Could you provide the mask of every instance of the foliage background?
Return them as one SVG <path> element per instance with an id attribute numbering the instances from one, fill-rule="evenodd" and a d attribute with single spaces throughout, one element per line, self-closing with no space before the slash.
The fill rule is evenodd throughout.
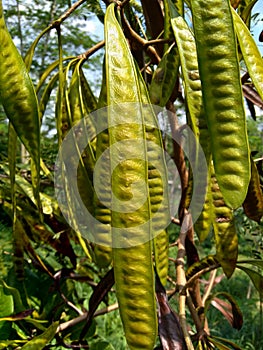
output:
<path id="1" fill-rule="evenodd" d="M 24 302 L 30 301 L 30 305 L 38 319 L 56 319 L 55 314 L 60 315 L 60 320 L 66 321 L 77 315 L 63 298 L 61 292 L 54 289 L 53 282 L 47 274 L 40 269 L 38 264 L 32 257 L 24 256 L 26 289 L 29 294 L 28 299 L 23 294 L 20 283 L 14 280 L 12 233 L 12 224 L 6 214 L 1 210 L 0 215 L 0 244 L 1 248 L 0 265 L 0 278 L 20 290 Z M 237 300 L 245 316 L 244 326 L 241 331 L 231 330 L 226 320 L 222 322 L 222 317 L 216 309 L 211 310 L 209 321 L 211 329 L 219 335 L 228 334 L 228 338 L 239 344 L 242 349 L 250 350 L 263 348 L 262 331 L 262 301 L 254 287 L 244 273 L 237 270 L 230 281 L 224 281 L 217 285 L 215 290 L 229 291 Z M 32 1 L 24 3 L 4 1 L 8 27 L 23 56 L 29 47 L 36 33 L 38 33 L 70 5 L 70 1 L 50 1 L 43 10 L 43 2 L 35 0 L 32 7 Z M 88 301 L 94 289 L 94 283 L 97 283 L 106 271 L 98 268 L 95 264 L 90 261 L 78 242 L 73 240 L 73 248 L 77 258 L 77 265 L 74 273 L 83 277 L 83 282 L 65 277 L 60 280 L 62 293 L 78 308 L 88 308 Z M 118 311 L 114 310 L 96 318 L 86 337 L 92 349 L 126 349 L 126 343 Z M 63 50 L 65 55 L 74 55 L 84 52 L 88 48 L 93 46 L 98 40 L 97 36 L 87 31 L 87 22 L 95 15 L 91 11 L 92 3 L 75 13 L 72 21 L 66 23 L 63 27 Z M 257 258 L 262 259 L 263 250 L 262 223 L 258 225 L 248 219 L 241 209 L 236 213 L 238 231 L 240 235 L 240 257 Z M 32 242 L 36 253 L 52 271 L 65 271 L 66 274 L 73 270 L 72 264 L 69 258 L 49 246 L 41 238 Z M 49 64 L 58 57 L 56 37 L 51 35 L 44 40 L 40 42 L 33 60 L 32 73 L 33 79 L 37 80 Z M 42 156 L 48 166 L 52 170 L 57 152 L 56 137 L 52 136 L 54 107 L 52 101 L 45 116 L 45 127 L 42 131 L 43 135 Z M 251 150 L 257 152 L 257 158 L 263 157 L 263 114 L 257 116 L 256 121 L 249 117 L 247 121 Z M 32 325 L 23 320 L 11 324 L 5 329 L 0 327 L 0 339 L 15 339 L 19 336 L 24 341 L 35 332 L 40 325 Z M 96 96 L 101 82 L 102 51 L 85 66 L 86 75 L 92 77 L 92 88 Z M 0 112 L 1 116 L 0 133 L 1 137 L 0 152 L 0 158 L 3 163 L 7 161 L 7 125 L 4 113 Z M 196 241 L 201 257 L 210 254 L 212 247 L 211 240 L 207 239 L 201 247 Z M 71 343 L 77 341 L 82 323 L 67 333 Z M 102 303 L 100 308 L 116 304 L 114 289 Z M 44 185 L 44 191 L 49 194 L 53 194 L 52 184 L 48 183 Z M 178 232 L 171 227 L 170 234 L 170 243 L 173 243 Z M 5 174 L 0 172 L 1 192 L 5 183 L 4 179 Z M 19 170 L 28 169 L 28 166 L 18 161 Z M 255 17 L 255 21 L 262 21 L 262 13 Z M 64 349 L 63 345 L 56 345 L 56 349 Z M 173 274 L 173 264 L 171 264 L 169 273 Z M 20 148 L 17 153 L 20 160 Z M 218 277 L 223 273 L 219 270 Z M 18 13 L 18 3 L 21 8 Z M 55 344 L 55 339 L 50 347 Z M 63 339 L 67 339 L 66 333 Z"/>

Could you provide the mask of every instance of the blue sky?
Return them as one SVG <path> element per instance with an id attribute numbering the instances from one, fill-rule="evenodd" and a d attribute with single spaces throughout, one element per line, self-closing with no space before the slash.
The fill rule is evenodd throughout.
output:
<path id="1" fill-rule="evenodd" d="M 261 32 L 263 29 L 263 2 L 262 0 L 258 0 L 258 1 L 254 7 L 253 14 L 258 13 L 261 15 L 259 17 L 260 19 L 256 25 L 251 27 L 252 31 L 252 34 L 254 38 L 254 39 L 258 46 L 262 56 L 263 56 L 263 43 L 261 42 L 259 42 L 259 36 Z"/>

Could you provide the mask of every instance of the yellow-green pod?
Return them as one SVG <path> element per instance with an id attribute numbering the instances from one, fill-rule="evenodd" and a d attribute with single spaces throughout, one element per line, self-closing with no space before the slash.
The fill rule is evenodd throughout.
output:
<path id="1" fill-rule="evenodd" d="M 34 88 L 22 58 L 13 42 L 6 26 L 3 13 L 2 0 L 0 2 L 0 102 L 2 103 L 7 116 L 12 124 L 17 134 L 33 159 L 39 170 L 40 167 L 40 128 L 38 104 Z"/>
<path id="2" fill-rule="evenodd" d="M 41 211 L 41 205 L 39 197 L 39 184 L 40 162 L 40 124 L 38 103 L 34 87 L 29 75 L 25 64 L 22 58 L 12 40 L 5 23 L 3 9 L 1 0 L 0 3 L 0 102 L 3 106 L 7 117 L 14 127 L 15 131 L 29 153 L 32 159 L 32 164 L 31 168 L 33 189 L 39 211 Z"/>
<path id="3" fill-rule="evenodd" d="M 56 103 L 55 112 L 56 120 L 56 124 L 58 136 L 58 140 L 59 139 L 61 143 L 62 141 L 65 137 L 69 131 L 71 126 L 71 122 L 70 118 L 68 114 L 66 103 L 66 98 L 63 90 L 62 92 L 61 89 L 57 89 Z"/>
<path id="4" fill-rule="evenodd" d="M 149 90 L 150 99 L 153 104 L 158 105 L 162 107 L 166 105 L 172 93 L 176 83 L 178 77 L 179 61 L 178 51 L 174 43 L 164 54 L 155 71 L 153 75 Z"/>
<path id="5" fill-rule="evenodd" d="M 204 119 L 204 115 L 201 84 L 199 73 L 195 40 L 192 32 L 184 19 L 177 11 L 171 0 L 166 0 L 168 1 L 172 27 L 176 41 L 176 46 L 177 44 L 180 60 L 184 87 L 189 117 L 189 124 L 194 133 L 197 137 L 199 136 L 198 127 L 198 121 L 200 118 Z"/>
<path id="6" fill-rule="evenodd" d="M 260 52 L 258 47 L 249 31 L 247 27 L 242 20 L 234 10 L 232 10 L 233 20 L 234 18 L 234 23 L 241 51 L 250 77 L 259 95 L 263 100 L 263 59 Z"/>
<path id="7" fill-rule="evenodd" d="M 238 208 L 243 202 L 246 195 L 250 178 L 250 164 L 248 140 L 246 126 L 246 119 L 240 77 L 240 69 L 238 59 L 236 39 L 229 0 L 224 1 L 218 0 L 191 0 L 191 8 L 193 16 L 193 24 L 198 56 L 199 72 L 202 85 L 202 90 L 204 107 L 211 144 L 211 148 L 216 176 L 223 196 L 227 205 L 232 208 Z"/>
<path id="8" fill-rule="evenodd" d="M 101 180 L 97 183 L 96 191 L 94 193 L 93 204 L 94 202 L 94 216 L 98 222 L 95 225 L 96 242 L 97 240 L 102 244 L 94 244 L 94 258 L 97 265 L 103 268 L 109 266 L 112 261 L 112 247 L 111 212 L 110 208 L 111 198 L 111 187 L 105 185 L 105 183 L 102 179 L 110 177 L 107 166 L 103 167 L 102 163 L 102 173 Z M 107 125 L 107 114 L 106 110 L 100 110 L 99 117 L 97 121 L 97 129 L 102 131 L 97 134 L 96 141 L 96 161 L 98 161 L 102 154 L 106 151 L 109 146 L 109 133 Z M 105 62 L 103 65 L 103 80 L 98 103 L 98 107 L 102 108 L 106 106 L 107 96 L 105 69 Z M 99 200 L 98 195 L 103 196 L 104 204 Z M 106 161 L 108 162 L 109 158 L 107 157 Z"/>
<path id="9" fill-rule="evenodd" d="M 210 232 L 211 228 L 213 211 L 212 210 L 212 203 L 211 184 L 208 178 L 208 184 L 206 196 L 204 204 L 202 211 L 200 215 L 194 224 L 194 229 L 197 234 L 198 237 L 200 242 L 202 242 L 206 239 Z"/>
<path id="10" fill-rule="evenodd" d="M 229 278 L 232 274 L 234 272 L 238 255 L 238 238 L 235 225 L 234 219 L 233 210 L 225 204 L 223 196 L 221 192 L 215 175 L 212 170 L 212 188 L 213 210 L 213 217 L 212 224 L 213 226 L 216 245 L 216 258 L 221 265 L 225 274 Z"/>
<path id="11" fill-rule="evenodd" d="M 169 214 L 168 195 L 166 192 L 167 189 L 163 181 L 167 182 L 166 164 L 162 163 L 162 175 L 156 167 L 157 163 L 159 166 L 161 159 L 163 162 L 160 152 L 162 148 L 162 138 L 158 127 L 158 123 L 152 109 L 149 104 L 144 113 L 145 119 L 145 136 L 147 141 L 148 171 L 148 182 L 150 202 L 153 226 L 152 225 L 153 247 L 155 270 L 159 277 L 162 284 L 165 285 L 166 283 L 168 272 L 169 244 L 169 237 L 167 231 L 162 229 L 165 219 Z M 138 81 L 139 83 L 141 101 L 147 105 L 150 99 L 139 69 L 136 67 Z M 158 151 L 154 148 L 158 146 Z M 160 206 L 164 200 L 164 205 Z M 160 222 L 160 227 L 158 227 L 158 222 Z M 155 231 L 159 232 L 157 235 Z"/>
<path id="12" fill-rule="evenodd" d="M 108 125 L 112 126 L 109 130 L 109 143 L 111 147 L 123 144 L 116 152 L 110 152 L 110 168 L 115 170 L 111 180 L 112 190 L 116 196 L 112 198 L 112 217 L 113 262 L 117 296 L 126 337 L 130 349 L 135 350 L 143 349 L 153 350 L 157 333 L 157 325 L 156 304 L 154 290 L 154 277 L 151 240 L 153 223 L 152 219 L 151 200 L 148 194 L 151 190 L 148 180 L 148 152 L 153 151 L 147 148 L 150 137 L 150 128 L 147 128 L 147 111 L 144 115 L 141 104 L 145 101 L 142 96 L 139 78 L 128 44 L 114 13 L 115 5 L 111 3 L 107 9 L 105 17 L 105 38 L 107 94 L 108 104 L 113 107 L 108 116 Z M 145 200 L 140 207 L 131 198 L 141 199 L 142 189 L 145 193 Z M 115 161 L 117 156 L 121 158 L 123 148 L 127 157 L 116 165 Z M 122 206 L 126 206 L 125 201 L 129 201 L 129 210 L 124 211 Z M 123 103 L 134 103 L 133 108 L 124 106 Z M 149 159 L 155 159 L 152 154 Z M 132 187 L 134 182 L 139 184 Z M 157 176 L 156 181 L 160 181 Z"/>
<path id="13" fill-rule="evenodd" d="M 166 284 L 168 273 L 168 265 L 169 259 L 168 261 L 169 245 L 169 236 L 167 231 L 163 229 L 154 239 L 154 256 L 156 271 L 158 275 L 163 286 L 167 285 Z"/>

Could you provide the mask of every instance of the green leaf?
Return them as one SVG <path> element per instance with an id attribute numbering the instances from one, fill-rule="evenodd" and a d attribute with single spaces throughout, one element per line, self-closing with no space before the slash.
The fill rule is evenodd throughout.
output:
<path id="1" fill-rule="evenodd" d="M 24 350 L 42 350 L 54 337 L 56 333 L 57 328 L 59 324 L 59 322 L 56 322 L 54 323 L 40 335 L 35 337 L 26 344 L 20 349 Z"/>
<path id="2" fill-rule="evenodd" d="M 0 316 L 1 318 L 7 316 L 11 315 L 14 311 L 14 304 L 13 297 L 7 289 L 6 291 L 6 289 L 2 283 L 0 285 Z M 4 339 L 2 340 L 8 339 L 11 331 L 11 323 L 7 322 L 3 321 L 5 322 L 0 322 L 0 339 Z"/>
<path id="3" fill-rule="evenodd" d="M 1 281 L 2 285 L 3 286 L 5 291 L 13 297 L 14 305 L 14 312 L 18 313 L 23 311 L 25 310 L 25 306 L 24 308 L 21 297 L 19 292 L 17 289 L 7 285 L 3 280 L 2 283 Z"/>
<path id="4" fill-rule="evenodd" d="M 254 270 L 251 269 L 237 264 L 237 266 L 236 267 L 242 270 L 249 276 L 255 287 L 262 297 L 263 295 L 263 276 Z"/>
<path id="5" fill-rule="evenodd" d="M 11 316 L 3 317 L 0 318 L 0 322 L 3 321 L 16 321 L 25 319 L 27 317 L 32 314 L 33 310 L 34 309 L 28 309 L 30 310 L 26 310 L 19 313 Z"/>
<path id="6" fill-rule="evenodd" d="M 90 346 L 90 350 L 114 350 L 114 348 L 109 342 L 105 341 L 99 341 L 95 343 Z"/>
<path id="7" fill-rule="evenodd" d="M 207 336 L 208 340 L 218 348 L 218 350 L 232 350 L 230 349 L 238 350 L 242 350 L 238 345 L 227 339 L 219 337 L 213 336 Z M 231 348 L 230 348 L 223 344 L 223 343 L 227 343 L 226 344 L 231 346 Z"/>
<path id="8" fill-rule="evenodd" d="M 13 297 L 7 287 L 6 289 L 3 280 L 0 284 L 0 301 L 1 299 L 0 308 L 0 317 L 3 317 L 11 315 L 14 311 L 14 302 Z"/>
<path id="9" fill-rule="evenodd" d="M 58 205 L 56 199 L 44 193 L 40 193 L 41 206 L 42 206 L 44 214 L 50 214 L 55 213 L 60 216 L 60 213 Z M 32 203 L 36 204 L 36 201 L 33 193 L 33 189 L 32 186 L 25 178 L 18 174 L 16 174 L 16 181 L 17 189 L 22 193 L 26 195 L 32 202 Z M 1 167 L 6 174 L 9 175 L 9 170 L 6 165 L 2 164 Z"/>
<path id="10" fill-rule="evenodd" d="M 239 264 L 250 264 L 258 267 L 262 269 L 263 269 L 263 262 L 262 260 L 254 259 L 250 260 L 252 259 L 247 259 L 245 260 L 240 260 L 236 263 Z"/>
<path id="11" fill-rule="evenodd" d="M 18 346 L 23 344 L 27 341 L 25 340 L 0 340 L 0 350 L 4 350 L 8 349 L 9 346 L 15 347 L 19 347 Z"/>

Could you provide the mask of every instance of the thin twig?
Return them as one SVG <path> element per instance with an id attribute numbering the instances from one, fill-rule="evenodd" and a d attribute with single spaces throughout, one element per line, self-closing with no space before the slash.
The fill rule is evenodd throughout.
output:
<path id="1" fill-rule="evenodd" d="M 148 53 L 151 58 L 152 61 L 157 64 L 159 63 L 161 59 L 154 47 L 150 45 L 148 45 L 148 41 L 143 38 L 137 33 L 133 30 L 126 18 L 122 9 L 121 14 L 122 20 L 124 27 L 124 31 L 126 31 L 128 39 L 132 41 L 130 42 L 135 42 L 135 45 L 139 48 L 140 48 L 144 50 Z"/>
<path id="2" fill-rule="evenodd" d="M 85 0 L 80 0 L 76 2 L 75 2 L 72 7 L 71 7 L 61 16 L 56 20 L 50 24 L 50 29 L 56 28 L 56 27 L 60 26 L 60 24 L 68 18 L 77 8 L 85 2 L 87 1 Z"/>
<path id="3" fill-rule="evenodd" d="M 208 297 L 209 296 L 214 285 L 215 280 L 217 271 L 216 269 L 212 271 L 210 275 L 209 282 L 208 286 L 202 299 L 202 301 L 203 305 L 204 305 Z"/>
<path id="4" fill-rule="evenodd" d="M 56 333 L 62 332 L 63 331 L 68 328 L 72 327 L 77 324 L 87 319 L 89 314 L 90 313 L 86 312 L 81 315 L 73 319 L 63 323 L 59 325 L 56 331 Z M 94 317 L 100 316 L 118 309 L 118 303 L 115 303 L 111 305 L 96 311 L 94 314 Z"/>
<path id="5" fill-rule="evenodd" d="M 188 308 L 191 314 L 193 320 L 195 324 L 197 332 L 199 333 L 203 331 L 203 328 L 202 323 L 195 308 L 191 297 L 189 293 L 187 291 L 186 301 Z"/>
<path id="6" fill-rule="evenodd" d="M 176 218 L 172 217 L 171 220 L 171 222 L 179 226 L 180 226 L 180 220 Z"/>
<path id="7" fill-rule="evenodd" d="M 254 162 L 258 162 L 263 160 L 263 157 L 255 159 L 254 158 Z"/>
<path id="8" fill-rule="evenodd" d="M 106 314 L 113 311 L 117 310 L 119 306 L 117 302 L 111 305 L 96 311 L 94 314 L 94 318 L 95 317 Z"/>
<path id="9" fill-rule="evenodd" d="M 176 265 L 177 279 L 177 283 L 179 291 L 179 314 L 180 322 L 184 336 L 185 342 L 188 350 L 194 350 L 194 349 L 187 327 L 185 306 L 186 302 L 186 290 L 185 286 L 186 284 L 186 280 L 184 266 L 185 262 L 184 261 L 186 253 L 185 246 L 185 240 L 187 235 L 187 231 L 181 230 L 178 240 L 177 267 Z M 185 211 L 184 219 L 188 222 L 190 227 L 191 214 Z"/>
<path id="10" fill-rule="evenodd" d="M 104 40 L 100 41 L 100 42 L 96 44 L 85 52 L 79 55 L 78 58 L 81 58 L 79 59 L 83 60 L 82 64 L 92 55 L 95 53 L 105 45 L 105 40 Z"/>
<path id="11" fill-rule="evenodd" d="M 144 45 L 144 46 L 155 45 L 161 43 L 169 43 L 173 44 L 171 43 L 175 42 L 169 39 L 155 39 L 153 40 L 148 40 Z"/>
<path id="12" fill-rule="evenodd" d="M 131 0 L 124 0 L 122 1 L 116 1 L 116 3 L 117 3 L 119 8 L 122 8 L 127 5 L 130 1 Z"/>
<path id="13" fill-rule="evenodd" d="M 75 306 L 72 302 L 68 300 L 61 290 L 59 290 L 60 294 L 60 295 L 64 301 L 67 305 L 81 316 L 85 314 L 84 312 Z"/>

